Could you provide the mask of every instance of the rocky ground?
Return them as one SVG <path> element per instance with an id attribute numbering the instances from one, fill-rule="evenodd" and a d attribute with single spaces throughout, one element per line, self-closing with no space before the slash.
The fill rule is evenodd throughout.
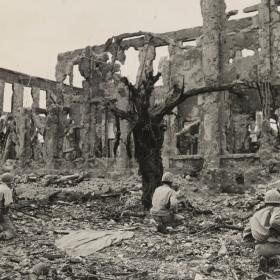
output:
<path id="1" fill-rule="evenodd" d="M 155 227 L 140 205 L 140 180 L 136 177 L 115 180 L 105 179 L 89 180 L 78 174 L 71 177 L 51 176 L 24 176 L 19 179 L 16 186 L 18 198 L 10 214 L 19 234 L 14 240 L 0 242 L 0 279 L 22 280 L 27 279 L 191 279 L 199 280 L 204 279 L 279 279 L 278 270 L 265 275 L 257 272 L 258 261 L 253 253 L 253 249 L 242 241 L 242 230 L 252 213 L 263 204 L 263 196 L 266 186 L 259 185 L 244 194 L 218 194 L 211 193 L 195 179 L 184 179 L 177 177 L 177 183 L 183 191 L 180 213 L 186 217 L 186 225 L 164 235 L 155 232 Z M 88 228 L 96 230 L 103 229 L 113 230 L 118 229 L 134 231 L 134 238 L 109 247 L 88 257 L 70 257 L 55 247 L 55 241 L 68 231 Z"/>

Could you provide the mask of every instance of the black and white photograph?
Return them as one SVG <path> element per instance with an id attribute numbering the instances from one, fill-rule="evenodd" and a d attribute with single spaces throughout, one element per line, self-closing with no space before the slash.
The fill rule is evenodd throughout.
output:
<path id="1" fill-rule="evenodd" d="M 280 280 L 280 0 L 28 0 L 0 0 L 0 280 Z"/>

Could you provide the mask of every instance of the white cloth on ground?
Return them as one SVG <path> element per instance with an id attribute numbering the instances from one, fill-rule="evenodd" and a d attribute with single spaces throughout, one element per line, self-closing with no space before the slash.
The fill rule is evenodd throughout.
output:
<path id="1" fill-rule="evenodd" d="M 56 240 L 55 245 L 60 249 L 66 252 L 70 256 L 87 256 L 92 254 L 103 249 L 112 245 L 120 242 L 126 239 L 130 239 L 134 236 L 134 232 L 124 231 L 105 231 L 83 230 L 78 231 L 74 231 L 58 240 Z"/>

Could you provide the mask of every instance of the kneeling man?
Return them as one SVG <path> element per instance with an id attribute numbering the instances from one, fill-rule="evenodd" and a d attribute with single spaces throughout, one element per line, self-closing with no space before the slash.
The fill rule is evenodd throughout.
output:
<path id="1" fill-rule="evenodd" d="M 265 208 L 262 209 L 256 212 L 250 220 L 244 231 L 244 240 L 253 238 L 255 245 L 255 252 L 260 258 L 260 263 L 259 270 L 267 272 L 269 268 L 269 264 L 272 263 L 273 257 L 280 255 L 280 194 L 278 190 L 268 190 L 265 195 Z"/>
<path id="2" fill-rule="evenodd" d="M 162 178 L 162 186 L 157 187 L 153 195 L 152 202 L 152 207 L 150 211 L 152 217 L 157 223 L 157 231 L 162 233 L 166 233 L 166 227 L 169 226 L 175 227 L 179 225 L 183 224 L 184 217 L 180 215 L 176 214 L 178 206 L 178 201 L 176 196 L 176 192 L 173 185 L 173 176 L 170 172 L 166 172 Z"/>

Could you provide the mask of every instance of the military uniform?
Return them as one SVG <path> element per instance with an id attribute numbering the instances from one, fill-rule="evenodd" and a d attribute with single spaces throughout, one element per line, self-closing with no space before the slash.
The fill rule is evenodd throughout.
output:
<path id="1" fill-rule="evenodd" d="M 153 195 L 152 202 L 152 207 L 150 211 L 152 217 L 157 223 L 157 228 L 159 232 L 164 232 L 167 226 L 171 226 L 175 227 L 183 223 L 184 217 L 180 215 L 176 214 L 178 206 L 178 201 L 176 196 L 176 192 L 169 186 L 172 185 L 172 174 L 168 172 L 163 175 L 162 181 L 164 182 L 163 185 L 158 187 L 155 191 Z"/>
<path id="2" fill-rule="evenodd" d="M 261 262 L 265 264 L 267 271 L 268 258 L 275 256 L 280 255 L 280 193 L 276 190 L 271 190 L 266 193 L 265 198 L 266 207 L 256 212 L 250 220 L 245 228 L 243 236 L 246 241 L 252 238 L 255 243 L 255 253 L 261 258 Z M 261 268 L 260 270 L 265 270 Z"/>
<path id="3" fill-rule="evenodd" d="M 10 175 L 6 174 L 3 174 L 1 180 L 2 178 L 2 182 L 0 184 L 0 239 L 5 240 L 11 239 L 15 236 L 16 232 L 15 228 L 12 223 L 8 215 L 9 211 L 9 207 L 13 202 L 13 192 L 3 180 L 7 179 Z"/>

